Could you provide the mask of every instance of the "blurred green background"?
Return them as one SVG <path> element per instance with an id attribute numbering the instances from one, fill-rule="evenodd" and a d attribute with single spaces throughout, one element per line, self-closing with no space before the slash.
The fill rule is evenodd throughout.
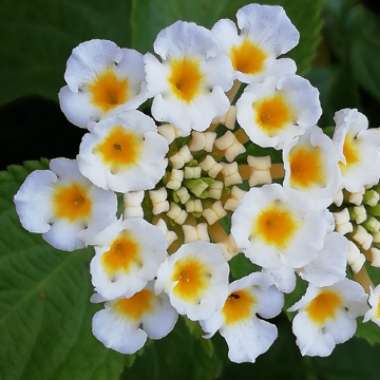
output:
<path id="1" fill-rule="evenodd" d="M 173 333 L 160 342 L 151 342 L 137 355 L 127 357 L 107 350 L 91 336 L 90 320 L 97 307 L 88 303 L 91 290 L 88 274 L 89 250 L 67 255 L 50 248 L 37 236 L 26 233 L 20 228 L 11 198 L 29 171 L 46 166 L 46 162 L 29 161 L 23 167 L 14 165 L 0 173 L 0 380 L 58 380 L 213 379 L 298 379 L 323 380 L 380 379 L 380 331 L 372 323 L 360 328 L 356 337 L 348 343 L 338 346 L 330 358 L 324 359 L 302 358 L 295 344 L 288 318 L 284 315 L 274 320 L 279 328 L 279 338 L 269 352 L 258 359 L 256 364 L 235 365 L 227 361 L 225 343 L 219 336 L 209 342 L 201 338 L 201 333 L 195 324 L 181 320 Z M 62 85 L 65 63 L 72 48 L 82 41 L 93 38 L 112 39 L 120 45 L 133 47 L 143 52 L 149 51 L 156 32 L 178 19 L 192 20 L 209 27 L 220 17 L 233 17 L 237 9 L 250 1 L 234 0 L 0 0 L 0 110 L 1 132 L 0 169 L 29 160 L 62 156 L 75 157 L 83 131 L 70 125 L 63 116 L 57 104 L 57 92 Z M 306 76 L 320 90 L 324 114 L 320 122 L 321 127 L 332 126 L 334 112 L 341 107 L 357 107 L 369 116 L 372 126 L 380 126 L 380 1 L 326 0 L 268 0 L 259 3 L 282 4 L 301 33 L 301 43 L 290 55 L 296 60 L 301 74 Z M 232 264 L 235 275 L 247 264 L 239 256 Z"/>

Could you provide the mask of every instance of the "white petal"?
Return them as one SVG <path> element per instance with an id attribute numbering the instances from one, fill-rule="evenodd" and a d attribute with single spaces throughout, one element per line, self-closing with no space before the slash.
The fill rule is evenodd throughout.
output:
<path id="1" fill-rule="evenodd" d="M 337 314 L 336 318 L 326 323 L 325 328 L 326 334 L 331 334 L 334 338 L 334 339 L 337 344 L 345 342 L 353 337 L 356 331 L 357 325 L 356 320 L 348 315 L 345 311 L 342 311 Z"/>
<path id="2" fill-rule="evenodd" d="M 318 356 L 325 357 L 330 355 L 335 347 L 336 344 L 333 336 L 329 334 L 324 334 L 319 327 L 311 322 L 307 316 L 306 312 L 300 312 L 294 317 L 292 325 L 292 329 L 294 334 L 297 338 L 296 342 L 303 356 Z"/>
<path id="3" fill-rule="evenodd" d="M 160 339 L 168 335 L 174 328 L 178 318 L 178 315 L 174 308 L 171 305 L 168 298 L 164 293 L 156 298 L 156 302 L 155 304 L 154 311 L 144 316 L 142 320 L 144 330 L 151 339 Z"/>
<path id="4" fill-rule="evenodd" d="M 347 239 L 341 235 L 335 232 L 330 232 L 326 237 L 323 249 L 319 253 L 317 258 L 303 268 L 300 272 L 300 276 L 305 280 L 317 286 L 329 286 L 343 279 L 346 275 L 347 258 L 349 247 Z"/>
<path id="5" fill-rule="evenodd" d="M 246 322 L 229 327 L 223 327 L 220 332 L 223 337 L 225 338 L 229 348 L 228 356 L 231 361 L 236 363 L 249 362 L 255 362 L 256 358 L 267 351 L 276 339 L 278 334 L 276 326 L 272 324 L 257 318 L 254 318 Z"/>
<path id="6" fill-rule="evenodd" d="M 295 289 L 296 283 L 296 275 L 294 269 L 290 268 L 286 266 L 281 266 L 276 268 L 264 269 L 263 272 L 267 274 L 272 280 L 276 287 L 282 292 L 287 293 L 291 293 Z"/>
<path id="7" fill-rule="evenodd" d="M 283 8 L 279 6 L 270 6 L 255 4 L 249 4 L 239 9 L 236 16 L 237 18 L 239 28 L 241 29 L 256 42 L 267 49 L 273 52 L 274 55 L 278 56 L 287 52 L 296 46 L 299 40 L 299 33 L 286 14 Z"/>
<path id="8" fill-rule="evenodd" d="M 145 343 L 148 335 L 141 329 L 137 329 L 134 325 L 130 324 L 126 318 L 123 318 L 115 314 L 110 308 L 106 308 L 97 312 L 94 316 L 92 322 L 92 331 L 95 337 L 103 343 L 107 347 L 124 354 L 132 354 L 139 350 Z"/>
<path id="9" fill-rule="evenodd" d="M 17 213 L 24 228 L 31 232 L 38 233 L 45 233 L 51 228 L 49 223 L 53 214 L 50 202 L 49 202 L 53 188 L 57 180 L 56 174 L 49 170 L 37 170 L 28 175 L 28 176 L 16 194 L 14 198 Z"/>

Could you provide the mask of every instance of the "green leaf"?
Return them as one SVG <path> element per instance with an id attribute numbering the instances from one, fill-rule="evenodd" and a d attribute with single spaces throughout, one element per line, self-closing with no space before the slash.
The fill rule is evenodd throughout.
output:
<path id="1" fill-rule="evenodd" d="M 216 2 L 207 0 L 186 1 L 170 0 L 165 1 L 155 0 L 140 1 L 138 0 L 132 0 L 131 15 L 131 30 L 132 36 L 131 41 L 133 46 L 143 51 L 152 50 L 151 46 L 157 33 L 164 27 L 174 22 L 179 19 L 193 21 L 198 23 L 207 27 L 211 27 L 219 18 L 226 17 L 234 19 L 236 12 L 240 7 L 253 2 L 245 0 L 220 0 Z M 320 37 L 322 0 L 265 0 L 259 2 L 263 4 L 282 5 L 285 9 L 293 23 L 297 26 L 301 34 L 301 41 L 298 47 L 290 55 L 298 62 L 299 69 L 302 73 L 308 69 L 314 56 Z"/>
<path id="2" fill-rule="evenodd" d="M 0 70 L 3 74 L 0 80 L 0 104 L 27 95 L 40 95 L 56 100 L 59 89 L 64 84 L 63 77 L 66 62 L 72 49 L 82 41 L 97 38 L 111 39 L 120 45 L 134 47 L 144 52 L 152 49 L 152 44 L 156 35 L 161 29 L 178 20 L 189 20 L 210 27 L 220 18 L 225 17 L 234 18 L 238 8 L 251 2 L 239 0 L 195 0 L 189 1 L 181 0 L 126 0 L 122 1 L 84 0 L 69 1 L 51 0 L 3 0 L 0 9 L 1 22 L 0 29 L 0 41 L 2 46 L 0 60 Z M 301 32 L 301 44 L 290 54 L 298 63 L 301 73 L 310 66 L 319 40 L 320 28 L 320 13 L 322 0 L 266 0 L 259 3 L 283 5 L 292 20 Z"/>
<path id="3" fill-rule="evenodd" d="M 57 100 L 57 93 L 64 82 L 63 78 L 66 62 L 73 48 L 81 42 L 94 38 L 111 39 L 124 46 L 128 45 L 128 18 L 130 1 L 77 0 L 73 1 L 49 0 L 2 0 L 0 10 L 0 16 L 2 21 L 0 25 L 0 42 L 3 47 L 0 54 L 0 89 L 0 104 L 27 95 L 40 95 Z"/>
<path id="4" fill-rule="evenodd" d="M 252 263 L 243 253 L 239 253 L 239 254 L 233 257 L 229 262 L 230 269 L 230 273 L 232 278 L 232 280 L 236 280 L 248 275 L 252 273 L 253 272 L 260 270 L 260 268 Z"/>
<path id="5" fill-rule="evenodd" d="M 163 379 L 168 380 L 174 379 L 189 380 L 207 380 L 216 379 L 222 371 L 222 363 L 216 354 L 211 341 L 201 338 L 197 338 L 198 333 L 192 333 L 186 325 L 183 319 L 180 318 L 174 330 L 166 337 L 158 341 L 152 341 L 146 346 L 142 355 L 137 357 L 133 367 L 125 371 L 121 379 L 130 380 L 140 380 L 144 379 L 155 380 Z"/>
<path id="6" fill-rule="evenodd" d="M 47 161 L 40 162 L 27 162 L 25 166 L 11 166 L 7 172 L 0 172 L 0 335 L 1 339 L 0 352 L 0 380 L 109 380 L 118 379 L 123 369 L 125 360 L 123 356 L 104 348 L 91 334 L 91 318 L 97 307 L 88 303 L 92 291 L 89 278 L 88 265 L 92 253 L 88 250 L 83 250 L 72 253 L 63 253 L 52 248 L 37 235 L 29 233 L 20 226 L 13 204 L 13 196 L 28 173 L 35 169 L 46 168 Z"/>

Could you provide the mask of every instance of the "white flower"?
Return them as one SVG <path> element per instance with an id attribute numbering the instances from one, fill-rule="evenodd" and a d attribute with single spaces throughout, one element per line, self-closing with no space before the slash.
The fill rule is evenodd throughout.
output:
<path id="1" fill-rule="evenodd" d="M 70 122 L 82 128 L 87 128 L 89 122 L 95 122 L 107 116 L 126 110 L 135 109 L 147 99 L 144 82 L 143 55 L 134 50 L 119 48 L 114 42 L 106 40 L 91 40 L 82 43 L 74 48 L 68 61 L 65 73 L 65 80 L 67 84 L 59 91 L 59 98 L 61 109 Z"/>
<path id="2" fill-rule="evenodd" d="M 379 182 L 380 176 L 380 134 L 374 129 L 368 129 L 368 120 L 366 116 L 354 109 L 342 109 L 336 113 L 334 118 L 336 125 L 335 131 L 333 139 L 341 153 L 340 162 L 343 179 L 343 187 L 349 191 L 354 193 L 363 191 L 365 186 L 371 187 Z"/>
<path id="3" fill-rule="evenodd" d="M 84 136 L 81 143 L 78 158 L 78 163 L 80 172 L 99 187 L 125 193 L 131 191 L 136 191 L 152 189 L 164 175 L 167 164 L 166 154 L 168 150 L 168 144 L 164 137 L 160 136 L 157 132 L 157 128 L 152 119 L 139 111 L 129 111 L 106 119 L 98 123 L 96 127 Z"/>
<path id="4" fill-rule="evenodd" d="M 248 362 L 255 362 L 256 358 L 267 351 L 276 339 L 278 334 L 276 326 L 257 317 L 259 316 L 266 319 L 275 317 L 280 313 L 283 306 L 284 300 L 283 294 L 277 290 L 263 273 L 252 273 L 252 274 L 230 284 L 228 297 L 222 308 L 218 310 L 208 319 L 200 322 L 203 329 L 210 337 L 219 330 L 220 334 L 225 338 L 229 348 L 228 356 L 230 360 L 237 363 Z"/>
<path id="5" fill-rule="evenodd" d="M 319 100 L 319 93 L 317 89 L 312 86 L 308 80 L 296 75 L 290 75 L 279 79 L 272 77 L 268 77 L 260 82 L 254 82 L 247 86 L 237 103 L 237 121 L 247 134 L 251 141 L 263 147 L 273 147 L 276 149 L 281 149 L 288 144 L 298 136 L 304 134 L 307 129 L 315 125 L 320 117 L 322 112 Z"/>
<path id="6" fill-rule="evenodd" d="M 156 120 L 170 122 L 187 134 L 193 129 L 203 131 L 208 128 L 213 118 L 224 115 L 227 111 L 230 105 L 225 93 L 232 85 L 232 68 L 227 57 L 222 53 L 209 30 L 196 24 L 182 21 L 178 21 L 159 32 L 154 43 L 154 51 L 160 56 L 161 61 L 151 54 L 145 55 L 145 65 L 147 85 L 150 95 L 154 96 L 152 107 L 152 115 Z"/>
<path id="7" fill-rule="evenodd" d="M 283 159 L 285 171 L 284 187 L 293 192 L 300 202 L 306 203 L 308 207 L 317 208 L 324 208 L 332 204 L 340 188 L 341 182 L 341 178 L 338 163 L 339 158 L 337 150 L 331 139 L 323 133 L 321 129 L 317 127 L 313 127 L 296 141 L 286 146 L 283 151 Z"/>
<path id="8" fill-rule="evenodd" d="M 192 320 L 200 320 L 209 318 L 214 312 L 222 307 L 227 297 L 228 289 L 228 283 L 229 267 L 223 255 L 223 248 L 218 245 L 203 241 L 197 241 L 182 245 L 174 254 L 167 258 L 159 268 L 155 285 L 158 292 L 165 291 L 168 293 L 171 303 L 178 313 L 187 315 Z"/>
<path id="9" fill-rule="evenodd" d="M 325 239 L 323 248 L 318 252 L 318 256 L 312 261 L 301 269 L 299 272 L 301 278 L 316 286 L 330 286 L 346 277 L 346 270 L 350 249 L 350 241 L 340 234 L 336 232 L 329 232 Z"/>
<path id="10" fill-rule="evenodd" d="M 165 236 L 159 228 L 139 218 L 131 218 L 133 219 L 121 220 L 116 221 L 110 225 L 103 231 L 97 235 L 93 242 L 96 253 L 91 262 L 90 269 L 93 284 L 97 292 L 106 299 L 112 299 L 123 296 L 129 297 L 146 286 L 147 283 L 155 277 L 159 266 L 167 256 L 167 242 Z"/>
<path id="11" fill-rule="evenodd" d="M 380 285 L 378 285 L 373 289 L 372 287 L 370 290 L 370 295 L 368 301 L 371 307 L 367 312 L 364 317 L 363 321 L 365 322 L 372 321 L 377 325 L 380 327 Z"/>
<path id="12" fill-rule="evenodd" d="M 283 267 L 287 268 L 286 272 L 304 267 L 317 257 L 319 252 L 323 247 L 326 234 L 333 229 L 333 218 L 327 210 L 317 210 L 309 209 L 300 204 L 297 197 L 287 192 L 278 183 L 257 188 L 252 188 L 242 199 L 238 207 L 232 216 L 232 222 L 231 233 L 235 240 L 237 245 L 252 262 L 267 269 L 278 271 Z M 286 273 L 287 282 L 295 282 L 290 273 Z M 290 284 L 283 284 L 282 287 L 290 287 Z"/>
<path id="13" fill-rule="evenodd" d="M 128 298 L 120 298 L 105 303 L 105 307 L 94 315 L 92 322 L 92 330 L 95 337 L 99 340 L 107 347 L 124 354 L 132 354 L 139 350 L 145 343 L 148 337 L 151 339 L 160 339 L 168 335 L 173 329 L 177 321 L 178 315 L 171 305 L 168 298 L 165 294 L 155 295 L 150 284 L 147 287 L 132 296 Z M 96 294 L 92 299 L 93 302 L 103 302 L 104 300 Z"/>
<path id="14" fill-rule="evenodd" d="M 230 59 L 235 72 L 235 78 L 244 83 L 250 83 L 254 80 L 262 79 L 265 75 L 276 76 L 280 76 L 286 74 L 294 74 L 296 71 L 296 66 L 293 60 L 285 58 L 277 59 L 280 55 L 286 53 L 297 45 L 299 40 L 299 33 L 287 16 L 283 8 L 279 6 L 271 6 L 255 4 L 251 4 L 241 8 L 237 13 L 237 22 L 241 33 L 239 33 L 234 22 L 228 19 L 222 19 L 217 22 L 212 29 L 213 35 Z"/>
<path id="15" fill-rule="evenodd" d="M 310 284 L 304 296 L 295 304 L 288 311 L 299 311 L 293 320 L 293 332 L 297 338 L 296 342 L 300 349 L 302 355 L 313 356 L 329 356 L 332 352 L 336 344 L 343 343 L 350 339 L 354 334 L 356 330 L 356 318 L 364 314 L 368 308 L 366 301 L 367 297 L 362 287 L 357 282 L 345 279 L 332 286 L 319 288 Z"/>
<path id="16" fill-rule="evenodd" d="M 80 174 L 76 161 L 64 158 L 57 158 L 50 161 L 49 170 L 37 170 L 29 174 L 20 188 L 14 198 L 17 213 L 24 228 L 30 232 L 41 233 L 43 238 L 55 248 L 66 251 L 72 251 L 86 246 L 86 237 L 93 235 L 116 219 L 117 203 L 116 195 L 112 192 L 99 189 L 92 184 Z"/>

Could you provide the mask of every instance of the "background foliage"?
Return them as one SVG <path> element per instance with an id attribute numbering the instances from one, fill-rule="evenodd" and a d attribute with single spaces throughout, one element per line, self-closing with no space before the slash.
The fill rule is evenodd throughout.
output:
<path id="1" fill-rule="evenodd" d="M 356 338 L 337 348 L 329 359 L 301 358 L 292 335 L 290 322 L 285 314 L 276 319 L 281 334 L 270 351 L 258 359 L 256 364 L 233 365 L 227 361 L 225 344 L 219 336 L 211 341 L 202 339 L 198 326 L 181 318 L 174 332 L 160 342 L 151 342 L 137 355 L 126 357 L 106 349 L 91 336 L 91 318 L 97 307 L 88 303 L 91 290 L 87 267 L 92 253 L 88 250 L 67 254 L 56 251 L 43 242 L 40 237 L 25 232 L 20 226 L 13 206 L 12 197 L 29 171 L 47 166 L 47 161 L 27 161 L 24 166 L 13 165 L 0 174 L 0 380 L 69 380 L 200 379 L 273 379 L 277 378 L 336 380 L 379 379 L 380 331 L 370 323 L 359 328 Z M 65 63 L 72 48 L 81 41 L 93 38 L 109 38 L 121 45 L 134 47 L 143 52 L 149 50 L 157 31 L 178 19 L 192 20 L 209 27 L 220 17 L 232 17 L 239 7 L 249 2 L 244 0 L 107 0 L 0 0 L 0 42 L 0 113 L 2 128 L 1 170 L 11 163 L 21 163 L 28 159 L 39 160 L 41 155 L 51 158 L 60 155 L 75 157 L 83 131 L 69 125 L 57 107 L 57 91 L 62 86 Z M 320 90 L 325 113 L 321 121 L 323 127 L 331 126 L 333 113 L 341 107 L 358 107 L 368 115 L 373 126 L 380 124 L 379 108 L 380 94 L 380 28 L 379 7 L 375 1 L 331 0 L 260 0 L 264 3 L 283 5 L 301 33 L 301 43 L 292 54 L 300 69 Z M 237 278 L 246 274 L 250 264 L 241 255 L 232 262 L 232 277 Z M 292 303 L 296 296 L 286 302 Z"/>

